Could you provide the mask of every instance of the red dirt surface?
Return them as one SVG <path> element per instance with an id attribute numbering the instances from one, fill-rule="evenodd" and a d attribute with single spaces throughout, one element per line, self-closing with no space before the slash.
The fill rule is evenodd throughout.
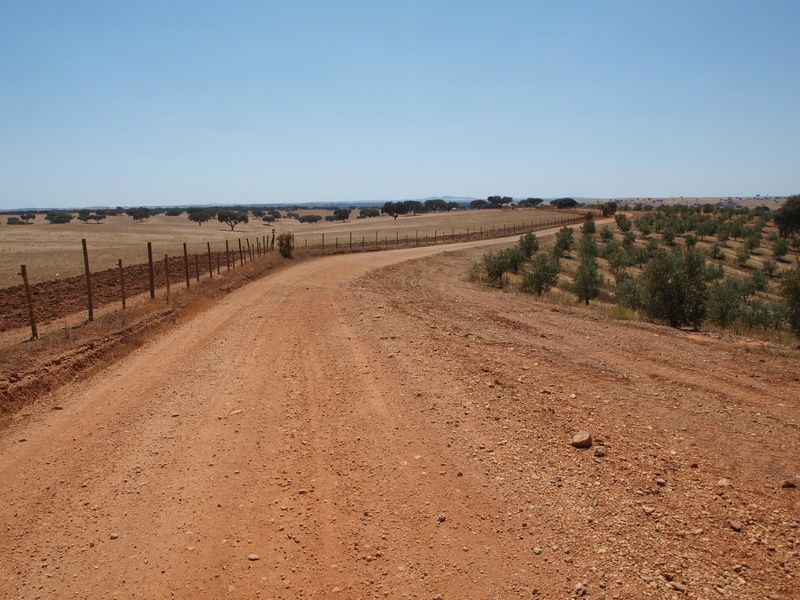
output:
<path id="1" fill-rule="evenodd" d="M 0 584 L 4 597 L 278 598 L 797 598 L 800 498 L 789 482 L 800 473 L 800 364 L 790 353 L 736 337 L 689 333 L 652 325 L 625 322 L 486 290 L 463 280 L 470 255 L 457 253 L 407 262 L 455 246 L 323 258 L 268 276 L 231 294 L 207 312 L 151 342 L 98 375 L 54 393 L 6 430 L 0 440 Z M 569 443 L 580 429 L 592 433 L 594 448 L 578 449 Z"/>

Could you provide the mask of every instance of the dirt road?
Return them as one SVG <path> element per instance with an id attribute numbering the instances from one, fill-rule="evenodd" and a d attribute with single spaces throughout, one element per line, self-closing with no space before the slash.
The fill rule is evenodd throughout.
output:
<path id="1" fill-rule="evenodd" d="M 422 261 L 401 262 L 455 247 L 331 257 L 301 264 L 242 288 L 199 317 L 148 344 L 99 375 L 47 399 L 43 410 L 5 432 L 0 442 L 0 596 L 7 598 L 566 598 L 577 595 L 592 598 L 796 598 L 799 592 L 799 489 L 780 486 L 800 472 L 800 384 L 797 358 L 761 351 L 737 338 L 693 334 L 642 324 L 627 324 L 481 289 L 462 280 L 468 256 L 457 251 Z M 574 449 L 569 440 L 581 428 L 594 434 L 594 449 Z"/>

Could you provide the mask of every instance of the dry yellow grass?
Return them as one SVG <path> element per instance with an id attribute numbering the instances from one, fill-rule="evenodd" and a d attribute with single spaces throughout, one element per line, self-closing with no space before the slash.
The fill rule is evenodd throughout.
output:
<path id="1" fill-rule="evenodd" d="M 140 223 L 125 215 L 107 217 L 100 225 L 75 221 L 65 225 L 50 225 L 39 214 L 32 225 L 14 226 L 0 225 L 0 288 L 20 284 L 19 267 L 25 263 L 32 283 L 83 274 L 81 239 L 85 238 L 89 249 L 91 270 L 96 271 L 115 268 L 120 257 L 126 265 L 147 262 L 147 242 L 152 242 L 154 259 L 162 259 L 166 253 L 171 256 L 182 255 L 185 242 L 189 253 L 205 253 L 207 241 L 212 244 L 212 251 L 223 249 L 226 240 L 236 249 L 240 240 L 250 239 L 253 244 L 257 237 L 270 236 L 274 227 L 276 234 L 287 232 L 295 234 L 297 248 L 319 245 L 324 234 L 326 244 L 348 244 L 351 232 L 354 244 L 375 242 L 376 233 L 380 242 L 409 238 L 460 233 L 549 220 L 573 215 L 557 211 L 531 209 L 466 211 L 402 216 L 395 220 L 387 216 L 366 219 L 356 219 L 358 211 L 353 211 L 349 222 L 302 224 L 293 219 L 282 219 L 272 225 L 255 218 L 231 231 L 229 227 L 216 221 L 210 221 L 200 226 L 188 220 L 185 214 L 177 217 L 159 215 Z M 326 215 L 331 211 L 309 210 L 302 213 Z"/>

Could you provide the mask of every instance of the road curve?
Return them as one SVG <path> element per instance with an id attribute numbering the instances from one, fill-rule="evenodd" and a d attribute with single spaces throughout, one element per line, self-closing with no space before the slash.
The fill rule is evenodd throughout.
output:
<path id="1" fill-rule="evenodd" d="M 46 401 L 59 408 L 8 432 L 0 442 L 0 519 L 2 523 L 0 585 L 9 598 L 67 597 L 222 598 L 367 597 L 389 591 L 423 598 L 443 589 L 442 556 L 461 556 L 474 541 L 474 530 L 445 527 L 446 514 L 458 511 L 470 494 L 481 508 L 485 481 L 465 478 L 436 431 L 421 425 L 403 403 L 412 390 L 400 383 L 387 357 L 376 356 L 361 326 L 348 283 L 373 269 L 434 253 L 497 243 L 497 239 L 453 245 L 327 257 L 297 265 L 237 290 L 206 312 L 150 343 L 91 379 L 57 393 Z M 471 598 L 487 590 L 479 574 L 484 549 L 474 552 L 475 568 L 461 573 L 448 571 L 446 590 Z"/>

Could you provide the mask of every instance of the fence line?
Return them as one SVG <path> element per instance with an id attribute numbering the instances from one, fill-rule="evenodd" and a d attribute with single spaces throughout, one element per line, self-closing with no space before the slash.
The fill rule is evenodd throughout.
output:
<path id="1" fill-rule="evenodd" d="M 86 239 L 82 239 L 85 275 L 40 283 L 30 286 L 26 266 L 22 266 L 23 285 L 0 289 L 0 296 L 5 296 L 13 311 L 27 311 L 33 339 L 37 338 L 34 297 L 44 292 L 47 286 L 56 286 L 64 291 L 56 291 L 61 301 L 56 304 L 60 308 L 46 320 L 51 321 L 74 312 L 79 304 L 80 289 L 83 285 L 89 321 L 93 320 L 94 296 L 98 296 L 98 305 L 106 305 L 121 299 L 122 309 L 126 308 L 127 296 L 149 291 L 150 298 L 156 298 L 156 279 L 164 281 L 168 302 L 171 283 L 190 285 L 190 256 L 193 257 L 196 282 L 201 283 L 201 268 L 208 267 L 209 280 L 214 278 L 213 258 L 216 254 L 217 277 L 221 277 L 222 250 L 212 253 L 211 242 L 206 242 L 205 252 L 189 253 L 186 242 L 182 246 L 182 255 L 164 255 L 163 267 L 153 259 L 153 243 L 147 241 L 147 262 L 123 267 L 121 257 L 114 268 L 92 273 L 89 266 L 89 255 Z M 325 253 L 359 252 L 446 244 L 511 236 L 584 222 L 590 210 L 567 216 L 528 223 L 522 223 L 458 231 L 453 228 L 448 231 L 434 230 L 432 240 L 426 231 L 423 238 L 416 229 L 413 238 L 406 231 L 404 239 L 397 228 L 392 236 L 388 230 L 381 239 L 380 232 L 376 230 L 374 240 L 368 240 L 366 234 L 354 240 L 353 232 L 344 232 L 341 236 L 334 234 L 332 239 L 322 232 L 320 244 L 312 244 L 306 237 L 304 248 Z M 239 268 L 275 250 L 275 228 L 270 236 L 264 235 L 252 242 L 250 238 L 238 239 Z M 236 251 L 231 249 L 226 238 L 224 252 L 227 271 L 236 270 Z M 0 322 L 0 332 L 24 325 L 24 318 L 14 315 Z M 128 289 L 126 291 L 126 270 L 130 275 Z M 97 280 L 97 289 L 93 291 L 93 280 Z M 145 279 L 148 285 L 143 288 L 142 284 Z"/>

